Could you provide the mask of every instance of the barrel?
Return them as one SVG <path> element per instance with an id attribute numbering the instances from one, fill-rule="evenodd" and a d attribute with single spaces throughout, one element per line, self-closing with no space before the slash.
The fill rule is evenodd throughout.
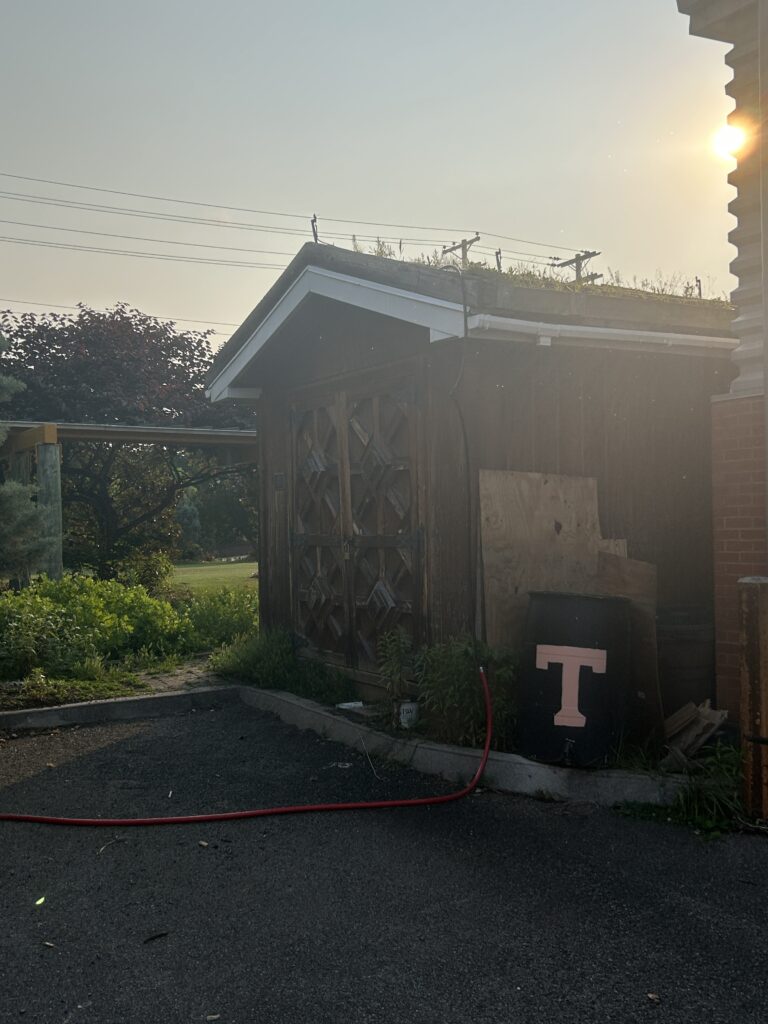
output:
<path id="1" fill-rule="evenodd" d="M 606 765 L 620 744 L 626 722 L 630 684 L 630 603 L 626 599 L 555 593 L 531 593 L 525 627 L 518 701 L 517 747 L 524 756 L 549 763 L 583 767 Z"/>

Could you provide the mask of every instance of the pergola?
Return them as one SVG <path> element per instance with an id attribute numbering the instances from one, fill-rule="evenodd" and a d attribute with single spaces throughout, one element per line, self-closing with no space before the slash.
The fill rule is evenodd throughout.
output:
<path id="1" fill-rule="evenodd" d="M 62 542 L 61 459 L 61 443 L 68 441 L 87 441 L 113 443 L 153 444 L 178 447 L 193 447 L 204 446 L 246 449 L 246 461 L 257 462 L 257 430 L 246 430 L 113 424 L 19 421 L 4 421 L 9 433 L 0 450 L 0 462 L 7 464 L 9 477 L 24 483 L 35 481 L 37 488 L 37 502 L 44 521 L 44 536 L 50 540 L 38 568 L 54 579 L 62 575 L 63 567 Z"/>

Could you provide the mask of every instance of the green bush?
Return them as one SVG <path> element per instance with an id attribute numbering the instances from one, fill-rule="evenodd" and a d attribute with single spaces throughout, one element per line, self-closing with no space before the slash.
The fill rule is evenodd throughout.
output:
<path id="1" fill-rule="evenodd" d="M 441 742 L 477 747 L 485 743 L 485 709 L 478 668 L 482 664 L 486 670 L 493 704 L 493 745 L 495 749 L 507 750 L 512 748 L 512 737 L 515 721 L 514 685 L 516 677 L 515 659 L 510 653 L 495 651 L 469 637 L 458 637 L 423 649 L 416 658 L 416 671 L 421 697 L 426 713 L 428 734 Z"/>
<path id="2" fill-rule="evenodd" d="M 69 575 L 56 581 L 43 578 L 18 593 L 6 592 L 0 594 L 0 677 L 8 679 L 26 676 L 32 669 L 39 668 L 52 677 L 75 676 L 82 665 L 92 658 L 114 660 L 131 652 L 143 650 L 159 657 L 187 649 L 191 632 L 189 620 L 178 612 L 166 601 L 151 597 L 142 586 L 126 587 L 116 581 L 105 581 L 83 576 Z"/>
<path id="3" fill-rule="evenodd" d="M 258 612 L 259 606 L 258 591 L 251 587 L 222 587 L 221 589 L 193 594 L 173 600 L 174 605 L 186 618 L 189 623 L 189 649 L 197 651 L 208 650 L 233 641 L 235 637 L 252 635 L 258 631 Z"/>
<path id="4" fill-rule="evenodd" d="M 356 698 L 355 684 L 342 673 L 331 669 L 319 662 L 297 657 L 291 635 L 287 631 L 278 629 L 254 635 L 239 637 L 213 654 L 210 661 L 213 670 L 223 675 L 232 676 L 258 687 L 283 690 L 323 703 L 333 704 Z"/>
<path id="5" fill-rule="evenodd" d="M 150 552 L 137 552 L 113 564 L 114 580 L 128 587 L 143 586 L 152 596 L 157 596 L 173 574 L 173 563 L 169 555 L 163 551 L 154 551 Z"/>
<path id="6" fill-rule="evenodd" d="M 106 581 L 79 575 L 68 575 L 57 581 L 45 579 L 29 588 L 65 607 L 77 623 L 92 623 L 101 630 L 104 638 L 102 647 L 98 653 L 115 658 L 125 651 L 145 649 L 160 657 L 183 649 L 189 634 L 189 625 L 167 600 L 150 596 L 146 589 L 139 585 L 127 586 L 115 580 Z"/>
<path id="7" fill-rule="evenodd" d="M 35 667 L 44 667 L 54 675 L 69 675 L 77 664 L 98 654 L 98 631 L 74 622 L 66 610 L 47 598 L 29 591 L 25 591 L 19 596 L 6 592 L 0 595 L 0 678 L 11 679 L 24 677 Z"/>

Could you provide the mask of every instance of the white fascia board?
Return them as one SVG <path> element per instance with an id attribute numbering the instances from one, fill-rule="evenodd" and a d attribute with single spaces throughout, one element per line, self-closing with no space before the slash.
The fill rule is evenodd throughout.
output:
<path id="1" fill-rule="evenodd" d="M 245 401 L 254 402 L 261 398 L 262 394 L 262 388 L 246 387 L 234 387 L 230 386 L 218 387 L 218 378 L 210 387 L 206 389 L 205 394 L 208 399 L 215 402 L 220 400 L 231 399 L 238 401 Z"/>
<path id="2" fill-rule="evenodd" d="M 486 314 L 469 316 L 468 327 L 471 336 L 513 341 L 519 335 L 529 336 L 541 344 L 549 345 L 555 340 L 568 344 L 594 346 L 618 345 L 647 350 L 652 346 L 669 351 L 678 351 L 692 348 L 729 352 L 734 350 L 739 342 L 731 337 L 715 337 L 699 334 L 547 323 L 516 319 Z"/>
<path id="3" fill-rule="evenodd" d="M 463 307 L 458 304 L 308 265 L 299 275 L 211 384 L 207 392 L 212 401 L 220 400 L 266 343 L 309 295 L 317 295 L 422 326 L 442 337 L 450 337 L 463 333 Z"/>

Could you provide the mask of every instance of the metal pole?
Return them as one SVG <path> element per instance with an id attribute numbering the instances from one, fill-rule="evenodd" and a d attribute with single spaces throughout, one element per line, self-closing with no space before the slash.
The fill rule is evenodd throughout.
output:
<path id="1" fill-rule="evenodd" d="M 742 792 L 744 806 L 750 818 L 765 819 L 768 815 L 768 580 L 762 577 L 749 577 L 739 581 L 741 664 L 740 723 L 743 765 Z"/>

